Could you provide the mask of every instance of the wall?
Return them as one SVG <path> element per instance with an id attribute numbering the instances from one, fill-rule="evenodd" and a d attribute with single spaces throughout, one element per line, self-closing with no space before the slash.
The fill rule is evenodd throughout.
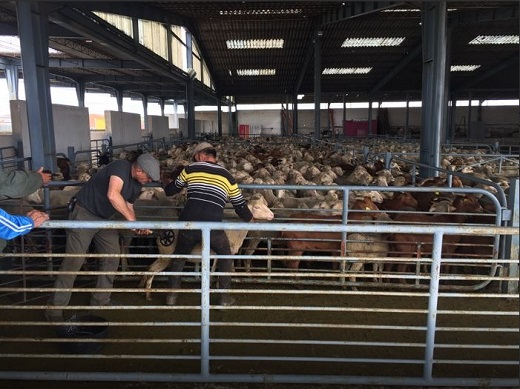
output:
<path id="1" fill-rule="evenodd" d="M 112 141 L 114 146 L 132 144 L 138 143 L 142 142 L 141 119 L 139 114 L 114 111 L 105 111 L 106 132 L 112 136 Z"/>
<path id="2" fill-rule="evenodd" d="M 56 153 L 62 153 L 67 155 L 69 146 L 73 146 L 76 151 L 90 149 L 90 134 L 88 108 L 84 108 L 54 104 L 52 107 L 54 132 L 56 149 Z M 22 141 L 24 153 L 24 156 L 30 156 L 31 152 L 27 114 L 26 102 L 22 100 L 11 100 L 10 103 L 13 134 L 12 139 L 12 145 L 16 146 L 18 141 Z"/>
<path id="3" fill-rule="evenodd" d="M 169 127 L 168 118 L 164 116 L 160 116 L 148 115 L 148 128 L 150 132 L 154 139 L 159 139 L 164 138 L 168 139 L 169 135 Z"/>

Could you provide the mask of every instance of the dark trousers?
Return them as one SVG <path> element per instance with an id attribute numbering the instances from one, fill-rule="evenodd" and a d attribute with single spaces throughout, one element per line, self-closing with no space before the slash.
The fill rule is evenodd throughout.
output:
<path id="1" fill-rule="evenodd" d="M 177 237 L 176 246 L 173 254 L 190 254 L 195 246 L 201 242 L 201 231 L 197 230 L 180 230 Z M 213 252 L 218 255 L 231 255 L 229 241 L 224 231 L 216 230 L 211 232 L 210 241 L 210 247 Z M 232 259 L 218 259 L 217 268 L 219 272 L 226 272 L 228 273 L 232 271 Z M 170 271 L 175 272 L 182 272 L 184 268 L 186 260 L 181 258 L 179 259 L 173 259 L 170 266 Z M 231 275 L 224 275 L 219 277 L 218 285 L 220 289 L 229 289 L 231 284 Z M 172 288 L 179 288 L 181 284 L 181 275 L 170 276 L 169 285 Z"/>
<path id="2" fill-rule="evenodd" d="M 71 254 L 85 254 L 88 250 L 90 243 L 94 242 L 97 252 L 105 254 L 120 254 L 119 239 L 118 231 L 114 229 L 75 229 L 74 228 L 66 230 L 66 253 Z M 85 261 L 85 256 L 69 257 L 63 259 L 60 269 L 61 272 L 75 272 L 79 271 Z M 69 218 L 71 220 L 92 221 L 105 220 L 92 214 L 84 208 L 77 204 Z M 55 288 L 62 289 L 72 289 L 76 278 L 76 274 L 69 274 L 59 273 L 55 282 Z M 120 258 L 118 257 L 99 258 L 99 271 L 116 272 L 118 269 Z M 50 300 L 50 305 L 60 306 L 64 306 L 68 305 L 71 297 L 71 290 L 65 291 L 56 291 Z M 90 305 L 105 305 L 110 302 L 111 291 L 93 291 L 91 297 Z M 115 275 L 97 275 L 96 289 L 112 289 Z"/>

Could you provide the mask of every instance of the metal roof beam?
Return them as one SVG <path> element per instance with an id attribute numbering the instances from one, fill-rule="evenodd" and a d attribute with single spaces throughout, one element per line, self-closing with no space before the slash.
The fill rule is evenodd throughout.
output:
<path id="1" fill-rule="evenodd" d="M 134 3 L 130 1 L 120 2 L 80 2 L 74 3 L 74 7 L 80 8 L 86 11 L 96 11 L 109 13 L 136 18 L 137 18 L 185 27 L 191 31 L 193 31 L 193 26 L 189 21 L 171 11 L 167 12 L 163 9 L 154 8 L 142 2 Z"/>
<path id="2" fill-rule="evenodd" d="M 453 93 L 459 93 L 470 88 L 474 85 L 494 75 L 503 71 L 509 67 L 514 65 L 518 65 L 519 59 L 518 53 L 505 60 L 490 69 L 476 76 L 464 84 L 458 87 Z"/>
<path id="3" fill-rule="evenodd" d="M 422 45 L 420 45 L 415 48 L 409 54 L 393 67 L 391 71 L 387 75 L 377 82 L 377 84 L 370 90 L 369 94 L 373 94 L 380 90 L 383 86 L 391 80 L 401 71 L 412 61 L 422 53 Z"/>
<path id="4" fill-rule="evenodd" d="M 134 60 L 143 65 L 148 69 L 155 71 L 163 75 L 167 78 L 179 81 L 187 81 L 187 74 L 173 66 L 148 49 L 141 45 L 136 45 L 132 39 L 93 14 L 66 7 L 56 12 L 49 15 L 49 19 L 53 22 L 61 25 L 90 39 L 96 40 L 107 45 L 120 56 L 133 58 Z"/>
<path id="5" fill-rule="evenodd" d="M 116 69 L 125 69 L 142 70 L 149 69 L 135 61 L 131 60 L 116 60 L 94 59 L 71 59 L 69 58 L 65 59 L 55 58 L 53 59 L 49 59 L 49 66 L 57 68 L 93 68 Z"/>
<path id="6" fill-rule="evenodd" d="M 405 5 L 405 2 L 385 1 L 364 2 L 356 1 L 343 4 L 335 11 L 328 12 L 322 15 L 320 24 L 323 25 L 331 24 L 371 13 L 380 11 L 397 6 Z"/>
<path id="7" fill-rule="evenodd" d="M 451 25 L 463 24 L 478 23 L 492 21 L 518 20 L 519 16 L 519 6 L 510 6 L 508 7 L 484 8 L 480 8 L 458 13 L 448 18 Z"/>

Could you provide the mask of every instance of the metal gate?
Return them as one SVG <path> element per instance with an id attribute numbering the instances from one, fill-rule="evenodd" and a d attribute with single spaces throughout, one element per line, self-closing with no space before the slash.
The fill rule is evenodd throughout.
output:
<path id="1" fill-rule="evenodd" d="M 143 270 L 118 272 L 113 296 L 125 305 L 93 308 L 87 304 L 96 269 L 80 271 L 70 306 L 63 308 L 73 320 L 60 323 L 48 323 L 43 317 L 47 297 L 53 290 L 54 269 L 30 267 L 30 262 L 48 255 L 39 253 L 12 254 L 24 263 L 24 268 L 0 272 L 11 279 L 0 287 L 1 379 L 120 381 L 324 383 L 339 384 L 513 386 L 518 383 L 518 274 L 479 274 L 459 276 L 441 273 L 441 264 L 462 259 L 443 258 L 441 248 L 444 237 L 450 234 L 462 234 L 476 237 L 490 235 L 512 240 L 512 255 L 500 259 L 500 267 L 518 264 L 518 229 L 511 227 L 487 226 L 326 225 L 288 223 L 255 223 L 254 228 L 264 231 L 330 231 L 374 233 L 434 234 L 433 257 L 422 259 L 428 268 L 418 274 L 408 274 L 406 283 L 389 288 L 365 286 L 354 291 L 348 283 L 343 286 L 312 281 L 341 278 L 349 275 L 326 270 L 298 272 L 299 284 L 294 282 L 295 273 L 289 271 L 263 272 L 234 272 L 235 286 L 229 291 L 238 302 L 228 307 L 214 305 L 214 296 L 223 291 L 210 286 L 218 273 L 211 271 L 210 262 L 219 258 L 210 254 L 208 245 L 203 244 L 202 255 L 188 257 L 201 265 L 183 273 L 186 277 L 178 306 L 168 307 L 163 304 L 164 294 L 170 291 L 165 282 L 158 281 L 152 290 L 153 301 L 146 301 L 142 296 L 145 289 L 137 287 L 137 278 L 150 273 Z M 201 229 L 206 243 L 212 229 L 223 229 L 223 223 L 144 222 L 83 222 L 81 228 Z M 484 289 L 470 291 L 442 291 L 443 283 L 487 282 Z M 86 336 L 65 337 L 60 329 L 72 326 L 91 330 Z M 71 221 L 51 221 L 47 228 L 71 228 Z M 232 229 L 252 229 L 250 223 L 232 223 Z M 502 286 L 516 282 L 516 292 L 504 293 Z M 141 259 L 155 260 L 156 254 L 132 254 Z M 373 274 L 359 273 L 355 277 L 372 278 Z M 487 259 L 467 259 L 475 265 Z M 417 258 L 398 258 L 416 264 Z M 51 258 L 64 258 L 66 254 L 51 254 Z M 368 262 L 382 258 L 355 258 Z M 92 316 L 101 317 L 103 321 L 86 320 Z M 164 277 L 173 274 L 165 271 L 155 275 Z M 89 254 L 94 261 L 99 255 Z M 330 256 L 331 261 L 343 259 Z"/>

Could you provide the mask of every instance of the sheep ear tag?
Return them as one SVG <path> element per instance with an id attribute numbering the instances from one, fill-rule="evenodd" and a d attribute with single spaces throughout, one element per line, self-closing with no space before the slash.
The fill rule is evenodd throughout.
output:
<path id="1" fill-rule="evenodd" d="M 172 245 L 175 239 L 175 233 L 172 229 L 163 231 L 159 239 L 160 239 L 161 246 L 162 245 L 167 247 Z"/>

